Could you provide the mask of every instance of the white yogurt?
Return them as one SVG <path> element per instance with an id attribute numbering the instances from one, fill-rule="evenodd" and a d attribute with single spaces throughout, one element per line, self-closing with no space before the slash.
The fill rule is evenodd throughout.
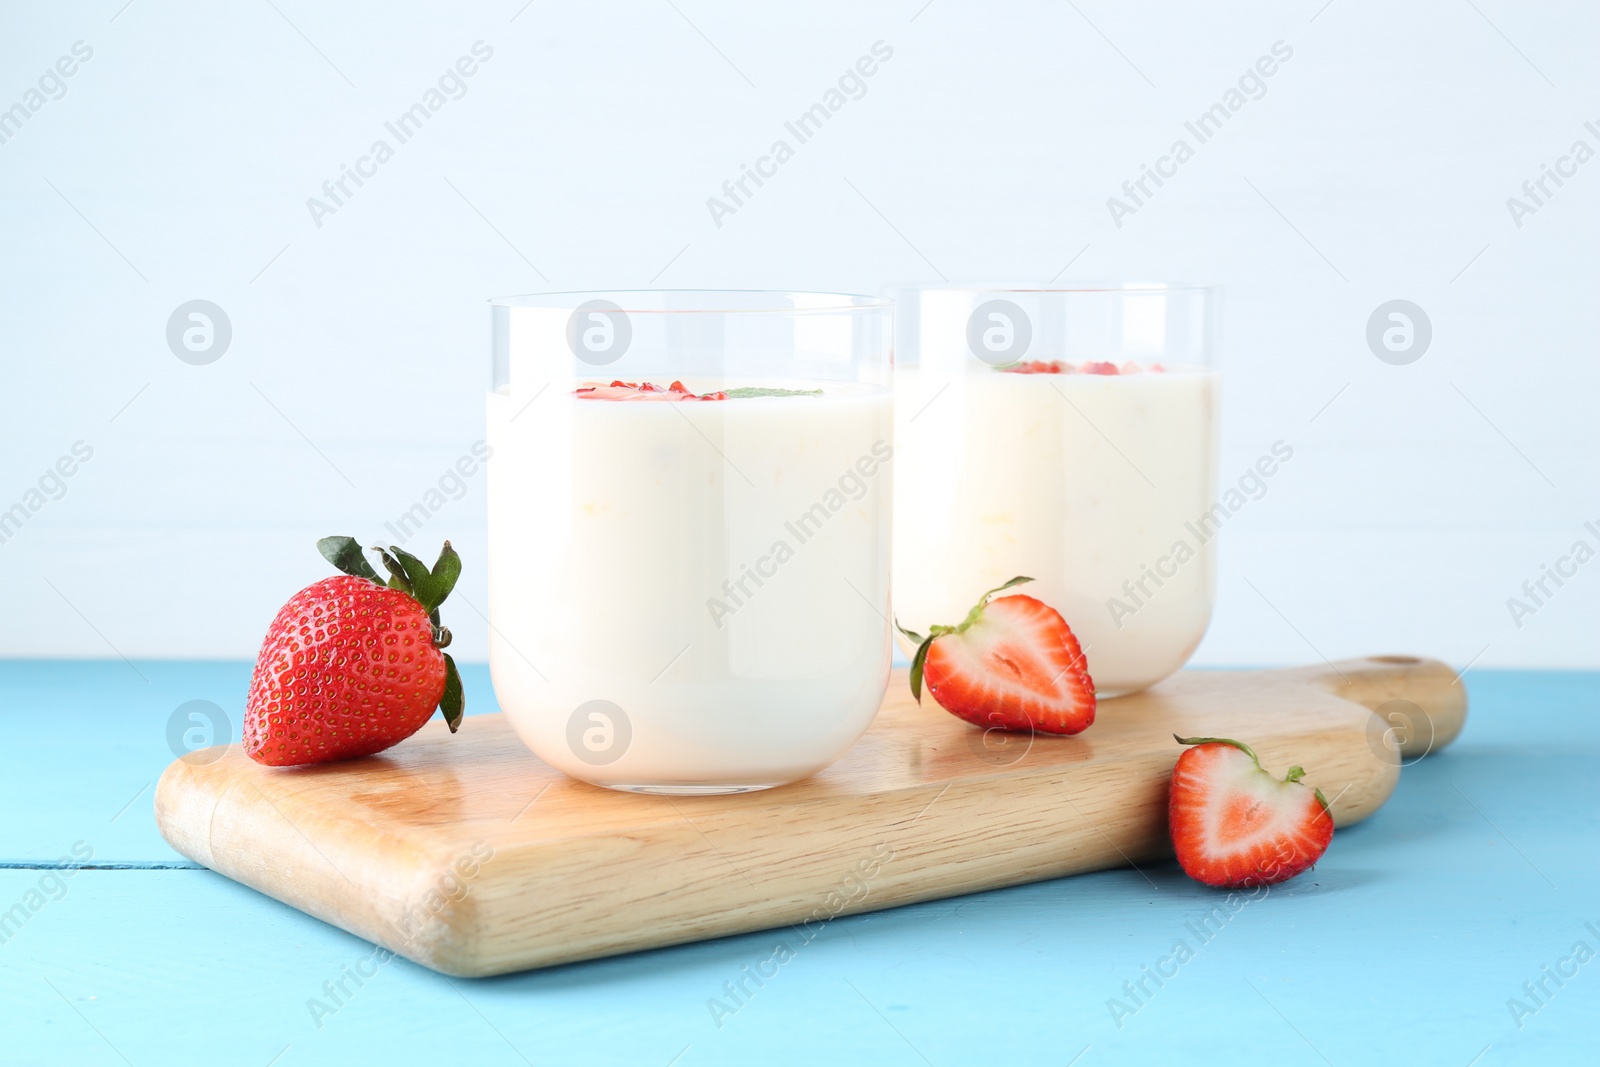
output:
<path id="1" fill-rule="evenodd" d="M 498 701 L 522 739 L 542 759 L 568 774 L 600 785 L 659 792 L 724 792 L 782 784 L 812 774 L 840 756 L 870 725 L 885 691 L 890 661 L 888 616 L 892 427 L 889 390 L 837 382 L 685 381 L 697 393 L 738 386 L 822 388 L 821 396 L 765 397 L 703 402 L 629 402 L 575 399 L 576 382 L 552 384 L 532 400 L 499 392 L 488 397 L 491 670 Z"/>
<path id="2" fill-rule="evenodd" d="M 897 368 L 895 380 L 897 461 L 893 604 L 900 624 L 924 634 L 931 623 L 958 623 L 984 591 L 1020 574 L 1037 580 L 1016 591 L 1035 596 L 1059 610 L 1081 641 L 1098 691 L 1107 696 L 1143 689 L 1180 668 L 1201 640 L 1211 614 L 1215 583 L 1214 522 L 1208 519 L 1217 479 L 1217 374 L 1198 366 L 1168 366 L 1164 373 L 1105 374 L 1013 374 L 968 361 L 963 371 L 938 374 L 913 367 Z"/>

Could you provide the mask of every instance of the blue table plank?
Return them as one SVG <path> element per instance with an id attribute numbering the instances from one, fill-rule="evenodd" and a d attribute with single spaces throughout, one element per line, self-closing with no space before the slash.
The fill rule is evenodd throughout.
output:
<path id="1" fill-rule="evenodd" d="M 216 735 L 238 741 L 252 665 L 244 662 L 0 661 L 0 715 L 4 715 L 6 744 L 0 751 L 0 810 L 12 813 L 0 838 L 0 862 L 44 862 L 56 860 L 80 840 L 93 849 L 97 862 L 179 861 L 155 827 L 152 798 L 155 781 L 176 755 L 169 743 L 169 724 L 189 701 L 208 701 L 221 711 Z M 462 664 L 469 715 L 498 711 L 486 664 Z"/>
<path id="2" fill-rule="evenodd" d="M 491 980 L 447 980 L 401 960 L 372 965 L 372 946 L 204 870 L 0 870 L 0 985 L 5 1063 L 299 1063 L 444 1061 L 666 1064 L 872 1062 L 895 1064 L 1134 1062 L 1262 1057 L 1343 1064 L 1589 1063 L 1600 1053 L 1600 807 L 1591 779 L 1600 753 L 1600 674 L 1473 672 L 1473 715 L 1459 744 L 1406 770 L 1394 799 L 1366 824 L 1338 832 L 1326 859 L 1310 874 L 1270 891 L 1233 899 L 1189 882 L 1171 864 L 1064 879 L 830 922 L 808 943 L 794 930 L 773 931 Z M 147 795 L 112 823 L 117 806 L 170 758 L 162 732 L 172 707 L 196 694 L 237 705 L 248 670 L 241 664 L 141 664 L 149 686 L 121 664 L 0 664 L 0 688 L 16 728 L 0 769 L 7 854 L 52 860 L 78 839 L 104 841 L 96 857 L 171 858 L 150 827 Z M 1577 942 L 1597 955 L 1577 964 Z M 374 969 L 358 987 L 349 972 Z"/>

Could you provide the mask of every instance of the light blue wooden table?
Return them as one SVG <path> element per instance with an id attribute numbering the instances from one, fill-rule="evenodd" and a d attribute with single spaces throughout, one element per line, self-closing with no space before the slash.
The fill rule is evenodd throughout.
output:
<path id="1" fill-rule="evenodd" d="M 1101 873 L 837 920 L 720 1020 L 707 1003 L 734 1004 L 725 989 L 794 934 L 780 930 L 492 980 L 448 980 L 402 960 L 374 964 L 371 945 L 180 859 L 157 834 L 150 805 L 154 780 L 172 756 L 166 734 L 172 711 L 187 700 L 211 700 L 230 712 L 235 740 L 249 666 L 242 663 L 15 662 L 0 662 L 0 702 L 6 722 L 0 781 L 0 1064 L 92 1064 L 549 1063 L 670 1064 L 828 1062 L 889 1064 L 1195 1062 L 1478 1064 L 1600 1062 L 1600 954 L 1600 871 L 1600 674 L 1471 672 L 1472 715 L 1458 744 L 1407 769 L 1392 801 L 1367 823 L 1340 832 L 1316 870 L 1229 913 L 1211 910 L 1224 897 L 1189 882 L 1172 865 Z M 466 682 L 483 711 L 491 699 L 485 670 L 470 668 Z"/>

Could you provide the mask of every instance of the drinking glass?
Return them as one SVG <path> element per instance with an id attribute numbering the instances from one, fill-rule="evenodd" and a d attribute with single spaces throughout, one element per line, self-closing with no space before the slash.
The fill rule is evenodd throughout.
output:
<path id="1" fill-rule="evenodd" d="M 1180 668 L 1196 648 L 1210 620 L 1215 586 L 1215 538 L 1229 511 L 1216 503 L 1219 375 L 1215 368 L 1216 286 L 1114 283 L 1066 286 L 924 286 L 895 292 L 897 352 L 895 379 L 897 462 L 893 600 L 899 623 L 914 631 L 960 622 L 982 593 L 1020 575 L 1035 581 L 1015 589 L 1057 608 L 1079 638 L 1099 695 L 1114 696 L 1147 688 Z"/>
<path id="2" fill-rule="evenodd" d="M 488 397 L 490 667 L 498 700 L 518 734 L 538 756 L 569 775 L 608 788 L 666 794 L 725 793 L 767 788 L 809 776 L 838 758 L 870 725 L 885 692 L 891 656 L 888 595 L 892 489 L 891 316 L 885 299 L 840 294 L 721 291 L 619 291 L 519 296 L 493 300 L 493 388 Z"/>

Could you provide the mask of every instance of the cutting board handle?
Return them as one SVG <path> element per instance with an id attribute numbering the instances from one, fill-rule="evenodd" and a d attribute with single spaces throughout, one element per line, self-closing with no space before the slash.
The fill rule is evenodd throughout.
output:
<path id="1" fill-rule="evenodd" d="M 1406 655 L 1381 655 L 1344 660 L 1304 669 L 1333 693 L 1372 709 L 1385 725 L 1374 725 L 1374 731 L 1392 732 L 1390 743 L 1397 747 L 1402 762 L 1411 763 L 1454 742 L 1464 726 L 1468 702 L 1466 688 L 1455 670 L 1441 661 Z"/>

